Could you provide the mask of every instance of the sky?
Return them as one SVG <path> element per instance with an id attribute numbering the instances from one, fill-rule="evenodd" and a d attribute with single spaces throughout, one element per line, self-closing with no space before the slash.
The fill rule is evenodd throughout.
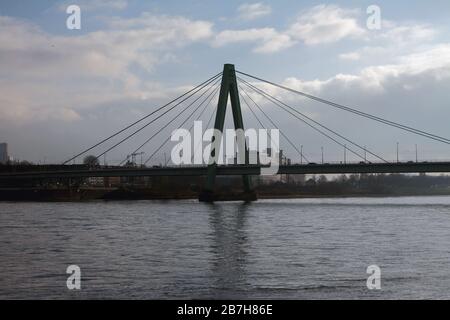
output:
<path id="1" fill-rule="evenodd" d="M 222 70 L 224 63 L 234 63 L 236 69 L 397 122 L 450 138 L 450 93 L 450 5 L 449 1 L 351 1 L 320 2 L 316 1 L 226 1 L 203 0 L 181 1 L 93 0 L 51 1 L 1 0 L 0 5 L 0 142 L 7 142 L 12 158 L 42 163 L 58 163 L 143 116 Z M 450 160 L 450 146 L 373 122 L 267 85 L 251 82 L 311 117 L 388 160 L 395 160 L 398 142 L 401 161 L 415 160 L 415 145 L 418 145 L 419 160 Z M 342 161 L 345 150 L 254 93 L 248 92 L 296 146 L 303 145 L 304 153 L 312 161 L 319 162 L 323 146 L 326 162 Z M 160 128 L 149 126 L 128 143 L 106 154 L 106 162 L 116 164 Z M 81 30 L 67 29 L 68 5 L 78 5 L 81 10 Z M 171 133 L 174 126 L 164 127 L 160 135 L 141 150 L 150 155 Z M 379 28 L 369 28 L 367 8 L 372 5 L 379 6 L 381 19 Z M 243 105 L 245 127 L 259 127 L 248 107 Z M 285 140 L 281 146 L 294 162 L 299 162 L 299 155 Z M 173 146 L 169 145 L 155 156 L 153 163 L 159 163 Z M 360 160 L 347 151 L 347 160 Z M 91 151 L 99 155 L 108 145 Z M 207 109 L 204 119 L 208 119 L 213 109 Z"/>

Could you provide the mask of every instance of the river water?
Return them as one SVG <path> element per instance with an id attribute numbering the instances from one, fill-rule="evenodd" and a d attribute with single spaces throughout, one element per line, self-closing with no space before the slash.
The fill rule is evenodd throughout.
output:
<path id="1" fill-rule="evenodd" d="M 0 298 L 77 299 L 174 299 L 178 298 L 199 299 L 435 299 L 450 299 L 450 197 L 403 197 L 399 198 L 297 199 L 293 200 L 263 200 L 250 204 L 235 202 L 210 205 L 191 201 L 143 201 L 64 203 L 0 203 Z M 368 265 L 378 265 L 381 270 L 381 290 L 369 290 L 366 285 Z M 66 268 L 70 265 L 78 265 L 81 270 L 81 290 L 68 290 Z"/>

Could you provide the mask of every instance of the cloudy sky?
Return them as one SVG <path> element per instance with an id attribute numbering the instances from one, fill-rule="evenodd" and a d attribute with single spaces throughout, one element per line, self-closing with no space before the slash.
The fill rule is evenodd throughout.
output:
<path id="1" fill-rule="evenodd" d="M 130 123 L 206 79 L 221 71 L 224 63 L 234 63 L 237 69 L 395 121 L 450 138 L 450 4 L 449 0 L 423 1 L 377 1 L 381 11 L 381 29 L 367 28 L 367 7 L 375 3 L 363 1 L 341 1 L 321 3 L 314 1 L 265 1 L 261 2 L 200 0 L 186 1 L 93 0 L 52 1 L 2 0 L 0 4 L 0 142 L 8 142 L 12 157 L 39 162 L 59 162 Z M 360 118 L 267 86 L 260 86 L 310 116 L 389 160 L 396 159 L 396 143 L 399 142 L 401 160 L 414 160 L 416 143 L 421 159 L 450 159 L 450 147 Z M 296 145 L 303 145 L 305 154 L 313 161 L 320 161 L 320 148 L 324 146 L 326 161 L 342 161 L 343 150 L 259 96 L 253 95 L 272 119 Z M 160 128 L 150 126 L 128 144 L 106 155 L 109 163 L 117 162 Z M 76 3 L 81 9 L 81 30 L 69 30 L 66 26 L 66 7 Z M 149 154 L 166 138 L 174 127 L 168 126 L 160 136 L 142 150 Z M 244 105 L 244 120 L 247 127 L 259 125 Z M 292 147 L 282 142 L 287 154 L 295 159 L 299 157 Z M 168 146 L 156 156 L 154 162 L 160 162 Z M 98 155 L 106 146 L 92 151 Z M 348 159 L 358 160 L 349 154 Z M 210 110 L 203 117 L 209 118 Z"/>

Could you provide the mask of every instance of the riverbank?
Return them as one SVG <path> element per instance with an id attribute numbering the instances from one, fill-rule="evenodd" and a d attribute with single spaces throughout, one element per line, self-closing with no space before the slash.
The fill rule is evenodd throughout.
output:
<path id="1" fill-rule="evenodd" d="M 87 188 L 71 189 L 49 188 L 2 188 L 0 191 L 0 201 L 32 202 L 78 202 L 98 200 L 174 200 L 199 199 L 199 192 L 191 190 L 187 190 L 174 192 L 160 192 L 162 191 L 146 188 Z M 281 192 L 274 189 L 270 191 L 266 190 L 256 190 L 257 199 L 285 199 L 308 198 L 346 198 L 369 197 L 391 197 L 414 196 L 441 196 L 450 195 L 449 190 L 419 190 L 404 192 L 342 192 L 337 193 L 323 192 L 285 192 Z M 227 195 L 222 192 L 217 193 L 219 200 L 229 200 L 238 199 L 240 193 L 236 191 L 228 191 Z"/>

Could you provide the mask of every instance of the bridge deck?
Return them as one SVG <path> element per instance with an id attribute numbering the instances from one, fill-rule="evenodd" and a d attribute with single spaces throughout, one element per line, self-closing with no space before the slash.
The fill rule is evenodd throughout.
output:
<path id="1" fill-rule="evenodd" d="M 76 178 L 99 177 L 126 177 L 149 176 L 205 176 L 207 173 L 207 167 L 172 167 L 132 168 L 116 167 L 85 169 L 73 168 L 69 164 L 65 170 L 49 171 L 12 172 L 0 173 L 0 179 L 34 179 L 57 178 Z M 298 165 L 280 166 L 278 174 L 340 174 L 363 173 L 441 173 L 450 172 L 450 162 L 409 162 L 405 163 L 368 163 L 346 164 L 312 164 Z M 261 166 L 257 165 L 223 165 L 217 167 L 217 175 L 261 175 Z"/>

